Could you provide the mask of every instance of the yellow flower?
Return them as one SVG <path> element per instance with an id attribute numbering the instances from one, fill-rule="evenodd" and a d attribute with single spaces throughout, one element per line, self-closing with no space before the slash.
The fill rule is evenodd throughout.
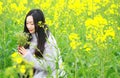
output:
<path id="1" fill-rule="evenodd" d="M 3 4 L 4 3 L 0 2 L 0 14 L 2 14 L 3 8 L 2 6 Z"/>
<path id="2" fill-rule="evenodd" d="M 78 34 L 74 33 L 72 33 L 69 35 L 69 39 L 72 41 L 73 40 L 79 39 L 79 38 Z"/>
<path id="3" fill-rule="evenodd" d="M 28 0 L 24 0 L 20 1 L 20 4 L 27 4 L 28 2 Z"/>
<path id="4" fill-rule="evenodd" d="M 113 4 L 109 7 L 113 8 L 117 8 L 117 5 Z"/>
<path id="5" fill-rule="evenodd" d="M 40 2 L 40 0 L 33 0 L 34 4 L 39 4 Z"/>
<path id="6" fill-rule="evenodd" d="M 7 3 L 11 3 L 13 1 L 11 0 L 7 0 Z"/>
<path id="7" fill-rule="evenodd" d="M 70 45 L 73 50 L 77 48 L 81 43 L 78 42 L 74 40 L 70 42 Z"/>
<path id="8" fill-rule="evenodd" d="M 17 56 L 18 54 L 19 53 L 15 52 L 11 55 L 12 58 L 13 56 L 13 58 Z"/>
<path id="9" fill-rule="evenodd" d="M 107 20 L 106 19 L 101 16 L 103 15 L 98 14 L 100 15 L 96 15 L 94 18 L 94 22 L 95 21 L 99 22 L 99 25 L 107 25 Z"/>
<path id="10" fill-rule="evenodd" d="M 93 40 L 92 35 L 93 34 L 87 34 L 86 37 L 88 39 Z"/>
<path id="11" fill-rule="evenodd" d="M 91 27 L 95 27 L 99 28 L 102 27 L 103 29 L 104 25 L 107 25 L 108 24 L 106 19 L 104 18 L 99 14 L 100 15 L 96 15 L 93 19 L 89 18 L 85 21 L 85 24 L 87 28 Z"/>
<path id="12" fill-rule="evenodd" d="M 73 40 L 70 44 L 70 46 L 73 48 L 71 49 L 76 49 L 76 42 L 74 41 Z"/>
<path id="13" fill-rule="evenodd" d="M 110 9 L 108 10 L 110 14 L 114 14 L 115 13 L 114 9 Z"/>
<path id="14" fill-rule="evenodd" d="M 16 10 L 17 8 L 17 7 L 16 3 L 12 3 L 10 6 L 11 9 Z"/>
<path id="15" fill-rule="evenodd" d="M 89 18 L 85 21 L 85 26 L 88 27 L 92 25 L 93 20 Z"/>
<path id="16" fill-rule="evenodd" d="M 104 35 L 100 37 L 101 39 L 100 38 L 101 42 L 105 42 L 106 40 L 106 36 Z"/>
<path id="17" fill-rule="evenodd" d="M 120 27 L 117 27 L 118 30 L 120 30 Z"/>
<path id="18" fill-rule="evenodd" d="M 106 6 L 110 1 L 111 0 L 105 0 L 101 1 L 103 2 L 102 6 Z"/>
<path id="19" fill-rule="evenodd" d="M 30 68 L 29 73 L 30 78 L 34 77 L 33 76 L 33 69 L 31 69 Z"/>
<path id="20" fill-rule="evenodd" d="M 83 2 L 79 0 L 72 0 L 68 2 L 68 8 L 72 10 L 76 13 L 76 16 L 78 16 L 82 14 L 86 9 L 85 5 L 86 7 L 86 3 Z"/>
<path id="21" fill-rule="evenodd" d="M 20 72 L 24 74 L 26 72 L 25 65 L 21 65 L 20 70 Z"/>
<path id="22" fill-rule="evenodd" d="M 23 5 L 25 4 L 19 4 L 19 5 L 16 9 L 17 12 L 19 13 L 25 10 L 27 8 Z"/>
<path id="23" fill-rule="evenodd" d="M 90 43 L 86 43 L 83 47 L 87 52 L 91 50 L 92 46 Z"/>
<path id="24" fill-rule="evenodd" d="M 94 0 L 95 3 L 100 3 L 101 0 Z"/>
<path id="25" fill-rule="evenodd" d="M 111 27 L 109 27 L 108 30 L 105 30 L 105 34 L 106 38 L 107 36 L 111 36 L 114 40 L 115 36 L 115 32 L 113 28 Z"/>
<path id="26" fill-rule="evenodd" d="M 47 20 L 46 23 L 49 24 L 50 27 L 53 23 L 53 21 L 52 21 L 48 18 L 45 19 Z"/>
<path id="27" fill-rule="evenodd" d="M 40 6 L 42 6 L 40 7 L 45 9 L 49 8 L 51 3 L 50 0 L 48 0 L 44 1 Z M 42 0 L 36 0 L 39 4 L 40 2 Z M 38 2 L 38 1 L 39 1 L 39 2 Z"/>
<path id="28" fill-rule="evenodd" d="M 18 57 L 17 59 L 16 57 L 16 61 L 19 65 L 22 61 L 22 58 Z"/>
<path id="29" fill-rule="evenodd" d="M 86 50 L 87 52 L 91 50 L 91 48 L 86 48 Z"/>
<path id="30" fill-rule="evenodd" d="M 74 31 L 75 29 L 74 25 L 72 25 L 71 30 Z"/>
<path id="31" fill-rule="evenodd" d="M 13 68 L 16 68 L 16 65 L 13 65 Z"/>

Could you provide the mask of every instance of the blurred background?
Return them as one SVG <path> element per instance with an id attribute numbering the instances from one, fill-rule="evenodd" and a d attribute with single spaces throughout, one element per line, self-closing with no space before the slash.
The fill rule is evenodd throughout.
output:
<path id="1" fill-rule="evenodd" d="M 17 45 L 16 40 L 14 36 L 17 32 L 23 31 L 24 25 L 24 21 L 26 14 L 29 10 L 34 8 L 38 8 L 42 10 L 44 14 L 46 19 L 46 23 L 48 26 L 53 35 L 54 35 L 61 52 L 61 55 L 63 59 L 63 64 L 60 66 L 64 67 L 64 69 L 66 73 L 67 78 L 120 78 L 120 25 L 120 0 L 0 0 L 0 78 L 5 78 L 8 76 L 4 76 L 8 73 L 11 73 L 11 77 L 10 75 L 9 78 L 15 78 L 12 68 L 10 72 L 4 72 L 9 68 L 13 66 L 13 63 L 10 56 L 15 52 L 17 51 Z"/>

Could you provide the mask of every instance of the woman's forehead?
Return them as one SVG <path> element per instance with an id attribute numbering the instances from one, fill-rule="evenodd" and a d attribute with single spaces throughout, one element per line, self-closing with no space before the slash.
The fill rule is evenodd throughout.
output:
<path id="1" fill-rule="evenodd" d="M 26 19 L 27 22 L 33 22 L 33 17 L 32 16 L 28 16 Z"/>

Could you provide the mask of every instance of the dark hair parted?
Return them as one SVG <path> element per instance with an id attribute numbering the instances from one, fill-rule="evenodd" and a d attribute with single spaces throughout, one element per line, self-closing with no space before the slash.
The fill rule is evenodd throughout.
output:
<path id="1" fill-rule="evenodd" d="M 29 31 L 26 25 L 26 19 L 28 16 L 32 16 L 33 18 L 33 20 L 35 28 L 35 34 L 37 38 L 37 49 L 35 51 L 35 56 L 38 57 L 42 57 L 43 51 L 44 53 L 46 39 L 47 39 L 49 35 L 49 31 L 48 27 L 45 23 L 45 18 L 43 12 L 39 9 L 33 9 L 29 11 L 25 18 L 24 27 L 24 32 L 29 34 L 28 42 L 30 42 L 32 40 L 32 36 Z M 27 44 L 23 47 L 28 48 L 29 48 L 29 45 L 31 44 Z M 39 23 L 39 22 L 41 22 L 42 28 Z M 45 30 L 46 29 L 48 30 Z"/>

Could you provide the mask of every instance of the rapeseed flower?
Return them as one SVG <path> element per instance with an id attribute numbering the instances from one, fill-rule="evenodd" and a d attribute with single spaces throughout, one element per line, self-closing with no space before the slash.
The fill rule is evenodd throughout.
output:
<path id="1" fill-rule="evenodd" d="M 26 68 L 25 65 L 21 65 L 20 68 L 20 72 L 24 74 L 26 72 Z"/>
<path id="2" fill-rule="evenodd" d="M 4 4 L 0 1 L 0 14 L 2 14 L 3 9 L 2 5 Z"/>
<path id="3" fill-rule="evenodd" d="M 78 34 L 74 33 L 71 33 L 69 36 L 69 40 L 72 40 L 70 41 L 74 40 L 78 40 L 79 38 Z"/>
<path id="4" fill-rule="evenodd" d="M 77 48 L 80 44 L 79 42 L 73 40 L 73 41 L 70 42 L 70 45 L 73 50 Z"/>

